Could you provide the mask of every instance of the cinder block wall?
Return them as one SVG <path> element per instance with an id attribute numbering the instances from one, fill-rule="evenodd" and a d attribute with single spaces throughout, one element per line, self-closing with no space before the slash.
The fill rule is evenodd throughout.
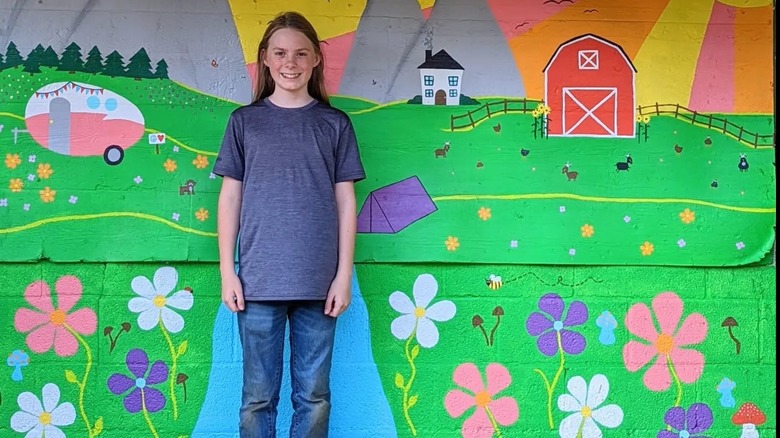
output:
<path id="1" fill-rule="evenodd" d="M 772 89 L 772 7 L 766 2 L 656 2 L 652 3 L 488 1 L 320 2 L 301 0 L 287 6 L 307 13 L 322 35 L 333 105 L 347 112 L 355 125 L 369 178 L 356 186 L 361 219 L 353 282 L 354 304 L 339 320 L 332 378 L 331 437 L 590 437 L 753 436 L 776 437 L 776 272 L 773 259 L 775 192 L 773 149 L 765 143 L 774 129 Z M 236 2 L 45 2 L 0 4 L 0 158 L 0 344 L 8 359 L 0 377 L 0 435 L 112 437 L 236 437 L 242 362 L 234 315 L 220 305 L 215 231 L 219 180 L 209 173 L 230 111 L 249 101 L 256 45 L 265 22 L 285 4 Z M 588 134 L 600 126 L 590 118 L 559 139 L 544 129 L 557 111 L 546 70 L 571 40 L 589 33 L 626 56 L 635 104 L 615 107 L 614 117 L 629 117 L 636 132 L 623 140 Z M 426 105 L 425 48 L 431 57 L 462 66 L 455 105 Z M 286 379 L 279 406 L 279 436 L 288 433 L 291 410 Z M 635 159 L 629 172 L 614 169 L 627 153 Z M 672 105 L 671 113 L 651 112 L 655 103 Z M 725 128 L 713 127 L 713 120 L 729 120 Z M 743 153 L 751 168 L 739 167 Z M 279 272 L 280 289 L 289 274 Z M 450 144 L 444 156 L 433 151 Z"/>

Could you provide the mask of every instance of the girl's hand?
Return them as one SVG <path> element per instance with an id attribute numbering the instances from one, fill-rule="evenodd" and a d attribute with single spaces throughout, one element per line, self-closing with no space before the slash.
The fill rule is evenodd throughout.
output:
<path id="1" fill-rule="evenodd" d="M 244 310 L 244 295 L 242 286 L 237 274 L 234 273 L 230 274 L 222 275 L 222 301 L 233 313 Z"/>
<path id="2" fill-rule="evenodd" d="M 341 277 L 337 276 L 331 284 L 326 300 L 325 305 L 324 313 L 332 317 L 337 317 L 347 309 L 351 302 L 351 277 Z"/>

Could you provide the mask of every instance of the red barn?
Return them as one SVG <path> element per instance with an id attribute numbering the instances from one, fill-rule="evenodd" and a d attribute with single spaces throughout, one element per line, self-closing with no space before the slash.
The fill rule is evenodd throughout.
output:
<path id="1" fill-rule="evenodd" d="M 548 119 L 548 132 L 550 136 L 609 137 L 635 137 L 635 79 L 636 69 L 624 51 L 619 45 L 593 34 L 585 34 L 562 43 L 557 49 L 543 70 L 545 78 L 545 102 L 551 109 Z"/>

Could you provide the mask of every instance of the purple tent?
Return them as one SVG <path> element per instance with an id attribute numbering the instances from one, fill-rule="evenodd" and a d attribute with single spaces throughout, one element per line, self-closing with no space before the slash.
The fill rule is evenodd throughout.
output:
<path id="1" fill-rule="evenodd" d="M 392 234 L 397 233 L 416 221 L 438 210 L 417 176 L 413 176 L 376 190 L 370 193 L 364 203 L 358 216 L 357 229 L 358 233 L 385 233 Z"/>

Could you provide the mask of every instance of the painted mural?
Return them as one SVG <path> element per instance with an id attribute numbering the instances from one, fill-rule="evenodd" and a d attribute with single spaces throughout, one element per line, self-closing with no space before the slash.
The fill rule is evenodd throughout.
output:
<path id="1" fill-rule="evenodd" d="M 20 3 L 0 9 L 7 31 L 0 36 L 0 343 L 7 356 L 7 372 L 0 376 L 0 436 L 189 437 L 237 436 L 241 357 L 235 317 L 219 304 L 215 206 L 221 181 L 211 171 L 230 111 L 249 102 L 262 23 L 287 8 L 306 13 L 320 33 L 333 105 L 347 113 L 355 125 L 368 178 L 358 184 L 358 237 L 351 309 L 339 320 L 333 374 L 332 437 L 349 437 L 743 437 L 776 437 L 776 275 L 772 257 L 776 223 L 772 2 L 765 0 L 476 0 L 307 0 L 158 2 L 139 11 L 118 0 L 85 3 L 67 0 L 54 9 Z M 289 388 L 281 389 L 280 434 L 288 434 Z"/>

